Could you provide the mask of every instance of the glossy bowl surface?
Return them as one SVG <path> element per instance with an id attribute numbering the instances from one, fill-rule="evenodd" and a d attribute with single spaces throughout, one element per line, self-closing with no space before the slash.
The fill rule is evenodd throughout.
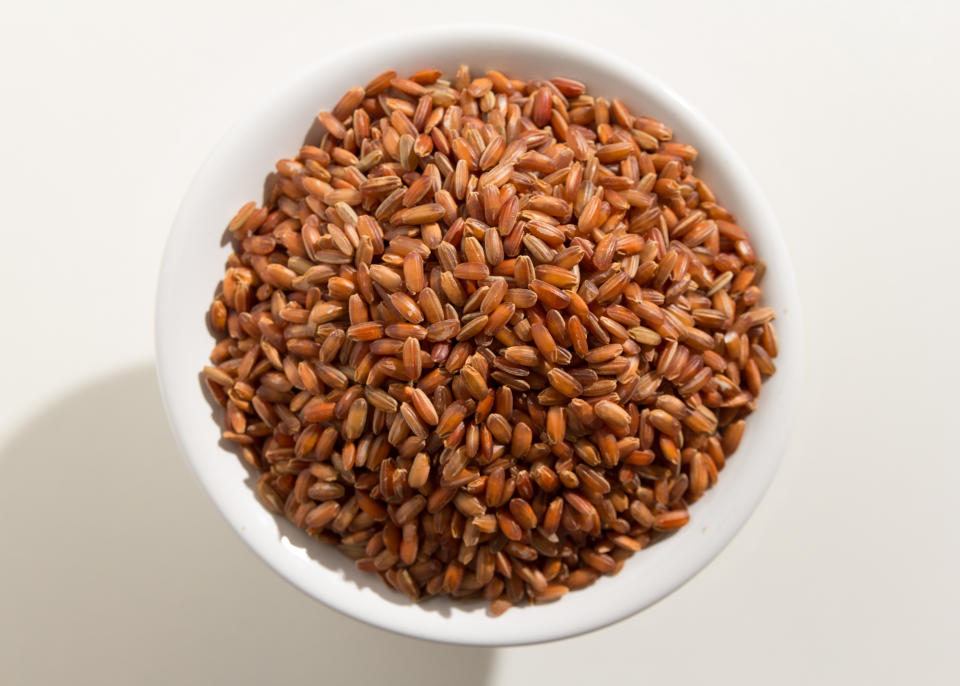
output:
<path id="1" fill-rule="evenodd" d="M 159 376 L 166 410 L 178 442 L 200 481 L 229 524 L 258 555 L 291 583 L 336 610 L 370 624 L 415 637 L 460 644 L 515 645 L 564 638 L 602 627 L 638 612 L 671 593 L 708 564 L 736 534 L 758 504 L 778 467 L 795 413 L 801 367 L 801 314 L 792 267 L 778 225 L 759 187 L 739 157 L 708 122 L 668 88 L 634 64 L 568 37 L 509 27 L 442 27 L 386 38 L 327 56 L 289 79 L 247 109 L 211 153 L 187 191 L 169 237 L 160 274 L 156 306 L 156 341 Z M 345 91 L 392 67 L 402 74 L 434 66 L 451 75 L 459 64 L 468 63 L 476 74 L 492 68 L 523 79 L 567 76 L 586 83 L 590 94 L 621 98 L 633 112 L 653 116 L 673 127 L 676 139 L 698 147 L 697 170 L 750 233 L 757 253 L 768 265 L 764 288 L 767 303 L 776 309 L 781 352 L 777 372 L 765 386 L 738 453 L 727 463 L 718 485 L 691 507 L 692 523 L 674 535 L 632 557 L 621 572 L 551 604 L 516 608 L 493 620 L 480 603 L 466 605 L 439 598 L 418 605 L 385 588 L 378 578 L 355 570 L 352 561 L 265 511 L 251 489 L 256 477 L 220 442 L 219 429 L 197 377 L 214 343 L 204 318 L 230 249 L 220 241 L 227 222 L 245 201 L 262 199 L 265 178 L 278 159 L 296 153 L 319 110 L 329 110 Z M 256 602 L 256 589 L 250 589 L 250 597 L 236 602 Z"/>

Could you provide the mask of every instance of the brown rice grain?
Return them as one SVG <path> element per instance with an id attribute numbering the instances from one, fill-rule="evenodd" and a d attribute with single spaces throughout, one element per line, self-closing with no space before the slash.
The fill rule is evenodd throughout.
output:
<path id="1" fill-rule="evenodd" d="M 222 411 L 222 434 L 260 474 L 255 489 L 264 506 L 355 559 L 358 569 L 378 573 L 390 587 L 417 601 L 437 594 L 488 599 L 494 616 L 523 601 L 549 602 L 621 569 L 628 557 L 697 516 L 688 506 L 716 484 L 728 457 L 736 451 L 779 350 L 772 308 L 764 303 L 762 285 L 767 269 L 743 228 L 693 169 L 699 151 L 674 139 L 671 128 L 614 98 L 598 97 L 572 79 L 518 81 L 494 70 L 474 77 L 465 64 L 453 75 L 429 67 L 407 77 L 387 70 L 316 116 L 324 138 L 276 164 L 277 178 L 262 207 L 249 201 L 227 222 L 234 250 L 207 317 L 218 341 L 200 378 Z"/>

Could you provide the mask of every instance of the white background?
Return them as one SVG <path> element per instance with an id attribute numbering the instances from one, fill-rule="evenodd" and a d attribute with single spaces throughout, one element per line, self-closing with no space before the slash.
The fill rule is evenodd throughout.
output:
<path id="1" fill-rule="evenodd" d="M 960 251 L 958 214 L 960 7 L 956 3 L 586 2 L 191 2 L 32 2 L 7 5 L 0 16 L 0 295 L 0 385 L 0 682 L 7 684 L 131 684 L 394 683 L 398 684 L 623 683 L 958 683 L 952 656 L 960 630 L 958 371 L 957 261 Z M 492 650 L 447 647 L 394 636 L 336 615 L 290 587 L 253 556 L 220 520 L 175 450 L 157 397 L 152 358 L 152 314 L 156 275 L 167 229 L 192 175 L 225 128 L 271 80 L 349 42 L 423 24 L 474 20 L 509 22 L 555 30 L 599 42 L 671 84 L 724 132 L 757 176 L 778 215 L 797 269 L 806 318 L 806 384 L 797 429 L 776 481 L 749 523 L 720 557 L 680 591 L 639 616 L 588 636 L 535 647 Z"/>

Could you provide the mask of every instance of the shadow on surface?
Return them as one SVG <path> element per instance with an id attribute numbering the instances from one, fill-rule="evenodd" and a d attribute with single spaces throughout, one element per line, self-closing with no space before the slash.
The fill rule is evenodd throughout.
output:
<path id="1" fill-rule="evenodd" d="M 195 481 L 173 441 L 161 406 L 153 366 L 145 365 L 83 386 L 47 407 L 0 448 L 0 465 L 6 486 L 0 505 L 0 542 L 3 552 L 3 584 L 0 593 L 0 659 L 6 684 L 248 684 L 314 682 L 341 684 L 456 684 L 481 686 L 487 683 L 494 653 L 490 650 L 445 646 L 401 637 L 345 618 L 295 590 L 260 562 L 227 527 Z"/>

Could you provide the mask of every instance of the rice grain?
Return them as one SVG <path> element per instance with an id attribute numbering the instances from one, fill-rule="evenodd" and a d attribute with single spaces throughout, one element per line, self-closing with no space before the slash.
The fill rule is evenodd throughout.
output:
<path id="1" fill-rule="evenodd" d="M 267 204 L 247 203 L 226 223 L 235 248 L 207 317 L 218 341 L 200 377 L 223 414 L 222 435 L 260 475 L 255 489 L 264 506 L 355 559 L 357 568 L 379 574 L 389 586 L 418 601 L 440 593 L 487 599 L 494 617 L 520 602 L 546 603 L 620 570 L 628 556 L 689 523 L 691 505 L 717 483 L 722 469 L 741 444 L 746 424 L 779 352 L 771 307 L 762 304 L 765 269 L 744 229 L 692 169 L 699 151 L 674 139 L 671 128 L 622 102 L 588 95 L 585 84 L 566 78 L 520 82 L 494 70 L 473 77 L 466 64 L 446 81 L 436 68 L 405 76 L 389 69 L 316 116 L 325 135 L 278 164 Z"/>

